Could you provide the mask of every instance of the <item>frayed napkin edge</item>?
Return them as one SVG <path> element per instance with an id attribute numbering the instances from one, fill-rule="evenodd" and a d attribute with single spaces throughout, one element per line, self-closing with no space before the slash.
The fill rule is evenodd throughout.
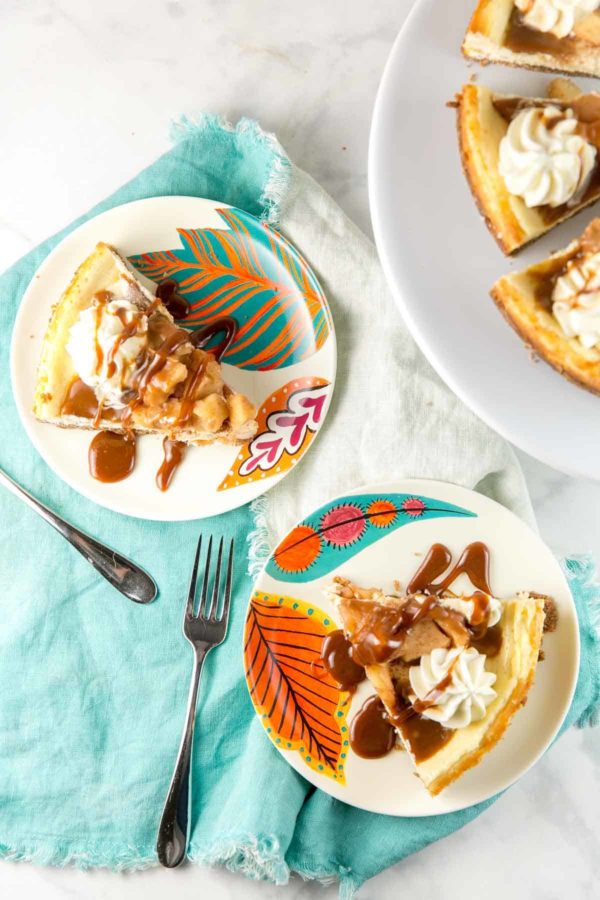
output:
<path id="1" fill-rule="evenodd" d="M 169 136 L 174 143 L 178 143 L 192 136 L 197 136 L 208 131 L 226 131 L 266 146 L 273 156 L 273 161 L 258 203 L 264 208 L 260 219 L 274 226 L 279 224 L 281 205 L 288 191 L 291 179 L 292 165 L 275 134 L 263 130 L 255 120 L 243 117 L 234 125 L 224 116 L 207 113 L 200 113 L 194 116 L 183 114 L 171 124 Z"/>
<path id="2" fill-rule="evenodd" d="M 253 880 L 269 882 L 279 886 L 288 884 L 291 875 L 297 875 L 306 881 L 315 881 L 325 885 L 339 882 L 339 900 L 352 900 L 364 880 L 358 877 L 347 867 L 333 863 L 332 871 L 328 873 L 307 867 L 290 869 L 281 850 L 278 839 L 273 836 L 260 838 L 249 835 L 203 847 L 192 843 L 189 848 L 188 857 L 189 862 L 200 867 L 213 868 L 223 868 Z M 132 846 L 120 851 L 116 860 L 114 851 L 75 851 L 63 846 L 48 848 L 42 844 L 32 843 L 25 844 L 20 849 L 0 842 L 0 860 L 11 862 L 26 862 L 41 866 L 68 867 L 85 871 L 89 869 L 105 869 L 115 872 L 134 872 L 158 867 L 158 861 L 155 854 L 144 856 L 139 849 Z"/>
<path id="3" fill-rule="evenodd" d="M 115 858 L 115 851 L 113 847 L 108 851 L 84 851 L 72 850 L 65 846 L 46 847 L 42 844 L 30 843 L 23 844 L 20 849 L 4 843 L 0 843 L 0 860 L 11 862 L 26 862 L 41 866 L 70 867 L 81 870 L 95 869 L 102 868 L 117 872 L 145 870 L 157 865 L 156 855 L 144 855 L 142 851 L 133 846 L 119 851 Z"/>
<path id="4" fill-rule="evenodd" d="M 191 862 L 202 867 L 221 867 L 254 880 L 267 881 L 279 886 L 288 884 L 291 875 L 297 875 L 305 881 L 314 881 L 326 886 L 338 882 L 340 900 L 351 900 L 365 880 L 354 873 L 348 867 L 332 862 L 331 871 L 326 872 L 306 866 L 299 867 L 296 863 L 291 869 L 286 861 L 278 840 L 274 836 L 258 838 L 253 836 L 246 836 L 227 842 L 220 841 L 208 849 L 199 849 L 194 843 L 190 847 L 188 855 Z"/>
<path id="5" fill-rule="evenodd" d="M 248 563 L 247 572 L 252 578 L 257 578 L 266 564 L 271 553 L 272 545 L 268 524 L 267 497 L 263 496 L 253 500 L 250 507 L 255 527 L 248 535 Z"/>
<path id="6" fill-rule="evenodd" d="M 589 703 L 574 724 L 579 728 L 592 727 L 600 725 L 600 581 L 593 554 L 569 555 L 560 562 L 572 590 L 576 590 L 582 602 L 577 606 L 580 623 L 580 634 L 582 642 L 586 640 L 589 646 L 590 663 L 593 686 L 592 695 Z"/>
<path id="7" fill-rule="evenodd" d="M 288 884 L 290 871 L 282 853 L 278 839 L 274 836 L 258 837 L 250 834 L 232 839 L 219 841 L 208 847 L 201 847 L 194 843 L 189 846 L 188 857 L 191 862 L 203 867 L 222 867 L 251 879 L 266 881 L 279 885 Z"/>

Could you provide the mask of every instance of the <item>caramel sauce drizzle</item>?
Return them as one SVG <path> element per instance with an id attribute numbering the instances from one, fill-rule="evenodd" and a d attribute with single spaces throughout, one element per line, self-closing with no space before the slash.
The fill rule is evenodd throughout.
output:
<path id="1" fill-rule="evenodd" d="M 520 10 L 514 6 L 504 39 L 505 46 L 514 52 L 535 53 L 545 53 L 563 59 L 572 55 L 575 43 L 571 37 L 559 38 L 548 32 L 543 32 L 528 26 Z"/>
<path id="2" fill-rule="evenodd" d="M 565 274 L 570 266 L 584 260 L 586 256 L 595 254 L 600 252 L 600 219 L 594 219 L 586 228 L 573 251 L 568 254 L 561 254 L 557 259 L 544 261 L 527 274 L 536 300 L 543 308 L 550 312 L 552 311 L 554 290 L 557 280 Z M 587 289 L 584 287 L 580 293 L 585 294 Z"/>
<path id="3" fill-rule="evenodd" d="M 94 390 L 77 377 L 71 383 L 61 410 L 63 414 L 92 419 L 92 427 L 97 428 L 102 420 L 120 421 L 124 432 L 102 431 L 93 438 L 88 454 L 90 473 L 97 481 L 110 482 L 120 480 L 130 474 L 135 464 L 135 437 L 131 428 L 133 412 L 143 403 L 144 394 L 152 381 L 162 370 L 171 356 L 186 343 L 197 349 L 203 349 L 215 335 L 223 333 L 223 339 L 200 360 L 189 366 L 175 427 L 185 427 L 193 417 L 195 394 L 204 377 L 210 359 L 220 360 L 237 335 L 238 324 L 231 316 L 224 316 L 195 331 L 187 331 L 173 324 L 163 316 L 149 339 L 149 345 L 139 359 L 130 390 L 131 398 L 123 410 L 104 409 L 102 401 L 98 401 Z M 122 345 L 137 334 L 143 317 L 150 318 L 162 302 L 177 318 L 185 318 L 189 311 L 188 303 L 178 294 L 176 282 L 168 281 L 158 286 L 155 299 L 148 307 L 134 315 L 122 309 L 115 311 L 123 326 L 107 354 L 106 374 L 108 378 L 114 377 L 117 369 L 116 356 Z M 186 444 L 166 436 L 163 442 L 164 457 L 156 477 L 157 486 L 163 491 L 167 489 L 185 456 Z M 102 366 L 104 355 L 98 336 L 102 305 L 113 299 L 109 291 L 99 291 L 95 296 L 95 352 L 97 369 Z"/>
<path id="4" fill-rule="evenodd" d="M 399 609 L 394 607 L 383 606 L 375 601 L 361 601 L 361 607 L 369 606 L 368 627 L 359 633 L 359 639 L 353 642 L 353 659 L 362 666 L 383 664 L 401 647 L 410 628 L 426 617 L 436 601 L 434 596 L 422 598 L 409 598 L 405 605 Z"/>
<path id="5" fill-rule="evenodd" d="M 217 346 L 207 351 L 213 355 L 217 361 L 220 361 L 235 339 L 238 331 L 238 325 L 236 320 L 230 316 L 221 316 L 215 321 L 195 330 L 190 336 L 190 340 L 194 347 L 199 348 L 205 348 L 213 336 L 222 332 L 224 333 L 223 339 Z"/>
<path id="6" fill-rule="evenodd" d="M 321 660 L 324 668 L 339 686 L 341 690 L 353 692 L 358 684 L 365 680 L 366 676 L 364 667 L 355 661 L 351 642 L 347 638 L 342 630 L 336 630 L 326 635 L 321 648 Z"/>
<path id="7" fill-rule="evenodd" d="M 97 429 L 102 418 L 103 413 L 104 401 L 100 400 L 97 405 L 97 409 L 92 422 L 92 428 Z"/>
<path id="8" fill-rule="evenodd" d="M 421 565 L 409 583 L 407 590 L 408 594 L 415 593 L 439 594 L 448 589 L 457 578 L 463 574 L 467 575 L 474 587 L 481 591 L 491 595 L 492 591 L 489 582 L 489 564 L 490 556 L 489 549 L 483 542 L 474 542 L 467 546 L 457 562 L 443 579 L 437 583 L 436 580 L 450 565 L 452 557 L 448 548 L 441 544 L 433 544 L 428 552 Z"/>
<path id="9" fill-rule="evenodd" d="M 156 483 L 159 489 L 163 492 L 167 490 L 177 469 L 184 459 L 187 448 L 187 444 L 183 442 L 170 439 L 168 436 L 163 439 L 163 450 L 164 458 L 157 472 L 156 479 Z"/>
<path id="10" fill-rule="evenodd" d="M 170 314 L 176 319 L 181 320 L 187 317 L 191 310 L 190 306 L 187 301 L 178 290 L 179 286 L 176 280 L 172 279 L 166 279 L 157 286 L 156 295 L 161 301 Z"/>
<path id="11" fill-rule="evenodd" d="M 352 721 L 350 728 L 350 745 L 353 751 L 360 757 L 370 759 L 380 758 L 388 754 L 396 744 L 396 734 L 394 726 L 387 715 L 384 705 L 378 696 L 371 696 L 364 703 Z"/>
<path id="12" fill-rule="evenodd" d="M 477 590 L 469 599 L 473 602 L 474 610 L 468 627 L 471 634 L 470 645 L 489 656 L 498 654 L 502 639 L 501 627 L 488 628 L 490 605 L 488 596 L 493 594 L 490 584 L 489 571 L 490 554 L 487 546 L 481 542 L 474 542 L 466 547 L 457 562 L 444 577 L 439 580 L 451 561 L 451 554 L 444 545 L 434 543 L 409 584 L 408 590 L 422 591 L 429 594 L 438 595 L 447 590 L 460 575 L 466 575 Z M 409 744 L 416 760 L 421 761 L 428 758 L 450 740 L 453 731 L 421 714 L 438 703 L 452 680 L 454 668 L 458 660 L 458 655 L 440 682 L 433 687 L 426 697 L 411 704 L 402 699 L 400 708 L 393 720 Z"/>
<path id="13" fill-rule="evenodd" d="M 133 317 L 128 323 L 126 317 L 125 310 L 119 308 L 117 315 L 123 326 L 121 333 L 117 335 L 110 349 L 107 360 L 107 369 L 106 373 L 108 378 L 112 378 L 116 372 L 117 367 L 116 356 L 121 346 L 130 338 L 136 336 L 140 322 L 140 316 Z"/>
<path id="14" fill-rule="evenodd" d="M 97 433 L 92 440 L 88 453 L 90 473 L 96 479 L 106 483 L 110 483 L 120 481 L 127 477 L 134 470 L 136 453 L 136 442 L 126 435 L 119 433 L 104 430 Z"/>
<path id="15" fill-rule="evenodd" d="M 188 424 L 193 414 L 193 407 L 195 402 L 194 397 L 196 391 L 203 379 L 207 368 L 207 362 L 210 357 L 207 355 L 192 371 L 185 384 L 184 391 L 181 400 L 180 408 L 176 423 L 179 426 L 184 426 Z"/>
<path id="16" fill-rule="evenodd" d="M 80 378 L 75 377 L 69 386 L 66 397 L 62 405 L 61 413 L 65 415 L 71 415 L 84 418 L 96 419 L 98 411 L 98 401 L 94 389 L 83 382 Z"/>
<path id="17" fill-rule="evenodd" d="M 103 349 L 100 343 L 98 335 L 101 317 L 101 308 L 99 304 L 95 308 L 95 312 L 94 316 L 95 320 L 95 328 L 94 339 L 96 363 L 96 369 L 100 371 L 104 357 Z M 106 294 L 109 292 L 99 292 L 102 294 Z M 97 295 L 99 301 L 101 296 Z"/>
<path id="18" fill-rule="evenodd" d="M 208 362 L 211 356 L 219 362 L 236 337 L 238 329 L 237 323 L 231 316 L 224 316 L 211 323 L 191 333 L 185 332 L 186 337 L 193 346 L 198 349 L 204 348 L 214 335 L 224 332 L 224 337 L 217 347 L 209 349 L 208 354 L 196 368 L 192 370 L 186 382 L 176 425 L 180 427 L 187 425 L 192 417 L 195 400 L 195 393 L 204 376 Z M 165 491 L 169 486 L 177 469 L 185 457 L 186 444 L 180 441 L 172 440 L 167 437 L 163 442 L 164 457 L 156 477 L 156 481 L 160 490 Z"/>
<path id="19" fill-rule="evenodd" d="M 454 730 L 446 728 L 438 722 L 425 716 L 413 713 L 410 705 L 401 697 L 398 702 L 400 711 L 392 719 L 408 745 L 417 763 L 421 762 L 429 758 L 441 749 L 454 735 Z M 405 707 L 410 714 L 398 721 L 398 717 L 402 717 Z"/>
<path id="20" fill-rule="evenodd" d="M 501 650 L 503 637 L 501 624 L 497 623 L 496 625 L 487 628 L 483 634 L 475 635 L 471 641 L 471 645 L 479 652 L 487 656 L 492 657 L 497 656 Z"/>
<path id="21" fill-rule="evenodd" d="M 488 627 L 490 607 L 488 595 L 493 595 L 489 574 L 490 552 L 484 542 L 474 542 L 467 546 L 454 566 L 447 572 L 453 557 L 445 545 L 437 543 L 432 545 L 407 587 L 407 593 L 421 595 L 410 598 L 400 610 L 373 602 L 369 617 L 369 633 L 361 636 L 360 643 L 351 644 L 340 630 L 325 637 L 321 652 L 324 667 L 343 689 L 352 691 L 364 677 L 364 666 L 382 663 L 401 647 L 410 628 L 427 616 L 435 618 L 438 609 L 457 617 L 464 626 L 464 615 L 440 606 L 437 599 L 464 573 L 476 589 L 470 599 L 474 608 L 470 623 L 465 626 L 469 633 L 469 644 L 490 657 L 500 652 L 502 636 L 501 626 Z M 351 726 L 350 743 L 355 753 L 366 758 L 379 758 L 391 750 L 394 745 L 389 733 L 396 727 L 406 740 L 417 762 L 427 759 L 452 738 L 453 731 L 422 715 L 426 710 L 438 703 L 451 682 L 458 654 L 444 676 L 428 693 L 426 697 L 411 704 L 397 693 L 397 707 L 390 717 L 378 697 L 370 697 L 354 718 Z M 362 607 L 371 601 L 361 601 Z"/>

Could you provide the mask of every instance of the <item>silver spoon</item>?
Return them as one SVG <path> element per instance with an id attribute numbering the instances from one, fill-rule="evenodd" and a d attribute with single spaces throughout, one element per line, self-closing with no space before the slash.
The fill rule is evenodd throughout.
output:
<path id="1" fill-rule="evenodd" d="M 101 575 L 127 598 L 138 603 L 145 604 L 153 601 L 158 592 L 155 582 L 145 571 L 124 557 L 78 529 L 54 513 L 15 482 L 0 468 L 0 483 L 26 503 L 68 540 Z"/>

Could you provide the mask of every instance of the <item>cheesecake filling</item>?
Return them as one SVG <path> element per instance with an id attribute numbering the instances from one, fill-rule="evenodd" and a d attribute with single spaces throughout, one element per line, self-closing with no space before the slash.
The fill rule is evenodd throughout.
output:
<path id="1" fill-rule="evenodd" d="M 472 647 L 465 648 L 437 649 L 419 659 L 419 664 L 409 668 L 410 690 L 409 699 L 415 711 L 449 729 L 463 728 L 484 718 L 488 707 L 497 696 L 493 686 L 497 676 L 485 669 L 486 656 Z"/>
<path id="2" fill-rule="evenodd" d="M 576 204 L 584 194 L 595 166 L 597 151 L 595 146 L 578 133 L 580 124 L 572 109 L 561 109 L 553 104 L 541 107 L 528 107 L 518 112 L 511 121 L 499 147 L 499 172 L 509 192 L 522 199 L 529 208 L 548 206 L 553 208 L 568 204 Z"/>
<path id="3" fill-rule="evenodd" d="M 515 5 L 522 14 L 523 20 L 528 27 L 540 32 L 551 34 L 558 38 L 564 38 L 571 34 L 575 26 L 579 21 L 597 10 L 600 6 L 600 0 L 515 0 Z"/>
<path id="4" fill-rule="evenodd" d="M 600 345 L 600 251 L 570 260 L 563 272 L 556 280 L 552 294 L 552 312 L 567 338 L 576 338 L 585 349 L 590 349 Z"/>

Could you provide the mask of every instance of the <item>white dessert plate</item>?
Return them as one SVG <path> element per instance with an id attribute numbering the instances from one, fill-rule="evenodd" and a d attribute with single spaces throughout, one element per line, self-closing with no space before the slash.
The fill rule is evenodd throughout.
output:
<path id="1" fill-rule="evenodd" d="M 177 196 L 139 200 L 110 210 L 85 223 L 65 238 L 44 261 L 25 293 L 15 322 L 11 351 L 11 372 L 14 397 L 24 426 L 35 447 L 55 473 L 82 495 L 114 511 L 142 518 L 169 521 L 195 519 L 222 513 L 244 504 L 265 492 L 287 474 L 308 450 L 327 413 L 335 380 L 336 349 L 333 325 L 327 301 L 307 261 L 281 234 L 247 213 L 210 200 Z M 111 244 L 132 263 L 140 277 L 152 290 L 160 280 L 175 279 L 194 310 L 186 324 L 202 325 L 221 315 L 232 314 L 238 321 L 239 333 L 223 359 L 224 380 L 257 404 L 258 433 L 250 443 L 240 447 L 221 445 L 190 447 L 167 492 L 160 492 L 154 480 L 162 458 L 162 438 L 148 435 L 137 440 L 137 461 L 133 473 L 123 481 L 107 484 L 92 479 L 88 469 L 89 431 L 62 429 L 36 421 L 31 411 L 40 351 L 52 307 L 69 283 L 76 269 L 100 240 Z"/>
<path id="2" fill-rule="evenodd" d="M 400 816 L 430 816 L 459 810 L 488 799 L 518 779 L 539 759 L 559 730 L 571 703 L 579 667 L 579 637 L 575 607 L 562 568 L 538 536 L 509 510 L 478 493 L 443 482 L 411 479 L 361 488 L 329 502 L 298 524 L 279 544 L 255 583 L 248 608 L 244 638 L 244 666 L 252 703 L 268 735 L 287 761 L 314 785 L 341 801 L 370 811 Z M 477 765 L 436 797 L 431 797 L 415 774 L 406 753 L 395 751 L 380 759 L 365 759 L 353 754 L 348 735 L 355 714 L 374 689 L 364 681 L 352 697 L 324 678 L 319 654 L 324 635 L 340 627 L 337 612 L 323 591 L 335 575 L 345 576 L 361 585 L 391 590 L 395 578 L 405 585 L 433 543 L 445 543 L 456 560 L 468 543 L 481 540 L 490 548 L 490 582 L 496 597 L 510 597 L 522 589 L 553 596 L 560 617 L 555 631 L 544 636 L 544 660 L 539 663 L 526 706 L 517 713 L 501 741 Z M 458 593 L 469 586 L 465 575 L 455 582 Z"/>
<path id="3" fill-rule="evenodd" d="M 580 213 L 510 260 L 503 256 L 479 214 L 462 171 L 455 127 L 455 111 L 445 105 L 473 77 L 498 91 L 542 96 L 551 75 L 499 66 L 468 64 L 461 56 L 460 45 L 477 0 L 457 0 L 445 5 L 436 0 L 418 0 L 396 40 L 382 77 L 372 121 L 369 156 L 369 190 L 372 221 L 379 255 L 396 301 L 417 343 L 449 387 L 492 428 L 533 456 L 565 472 L 600 479 L 600 399 L 564 379 L 546 363 L 534 360 L 488 296 L 491 287 L 501 275 L 524 267 L 569 244 L 598 212 L 598 205 Z M 596 80 L 576 79 L 586 89 L 598 89 Z"/>

